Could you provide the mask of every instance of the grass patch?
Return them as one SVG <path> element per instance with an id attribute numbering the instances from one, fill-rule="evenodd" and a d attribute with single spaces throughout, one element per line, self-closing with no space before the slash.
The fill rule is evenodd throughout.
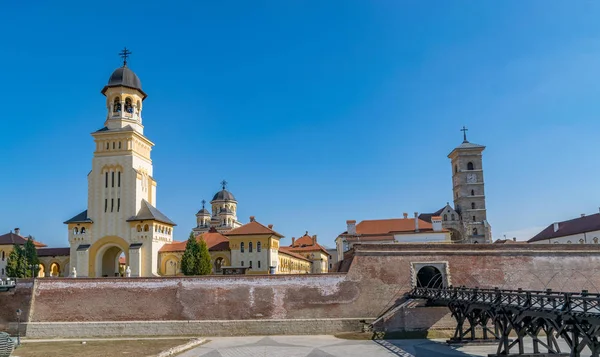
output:
<path id="1" fill-rule="evenodd" d="M 349 332 L 336 334 L 335 337 L 343 339 L 354 340 L 384 340 L 407 339 L 430 339 L 449 338 L 453 336 L 455 330 L 431 330 L 427 331 L 407 331 L 385 332 Z"/>
<path id="2" fill-rule="evenodd" d="M 111 357 L 115 356 L 138 357 L 142 357 L 153 356 L 167 349 L 187 343 L 191 339 L 159 339 L 155 340 L 141 340 L 113 341 L 109 340 L 101 341 L 96 340 L 88 341 L 84 344 L 80 342 L 33 342 L 25 343 L 18 347 L 12 354 L 21 357 L 53 357 L 74 356 L 97 357 Z"/>

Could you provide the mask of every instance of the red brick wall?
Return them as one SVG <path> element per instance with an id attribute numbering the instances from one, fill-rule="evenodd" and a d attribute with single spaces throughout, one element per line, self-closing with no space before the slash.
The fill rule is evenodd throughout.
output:
<path id="1" fill-rule="evenodd" d="M 171 278 L 41 279 L 36 290 L 32 321 L 117 321 L 140 320 L 201 320 L 212 319 L 301 318 L 376 317 L 403 296 L 411 287 L 411 262 L 447 262 L 451 284 L 468 286 L 537 289 L 548 287 L 557 290 L 577 291 L 585 288 L 595 292 L 600 285 L 600 274 L 594 275 L 600 265 L 600 247 L 588 245 L 496 245 L 492 244 L 464 245 L 397 244 L 393 245 L 356 245 L 352 262 L 346 274 L 273 276 L 217 276 L 193 278 Z"/>
<path id="2" fill-rule="evenodd" d="M 17 287 L 7 292 L 0 292 L 0 331 L 8 331 L 8 324 L 17 321 L 16 314 L 16 310 L 20 308 L 23 312 L 21 317 L 22 321 L 26 321 L 29 312 L 33 283 L 33 279 L 19 279 L 17 282 Z"/>

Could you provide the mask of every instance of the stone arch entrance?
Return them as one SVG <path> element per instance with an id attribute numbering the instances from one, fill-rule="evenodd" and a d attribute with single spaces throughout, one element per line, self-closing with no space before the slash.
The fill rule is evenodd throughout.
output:
<path id="1" fill-rule="evenodd" d="M 104 237 L 96 242 L 90 249 L 90 269 L 89 276 L 102 277 L 114 277 L 120 275 L 120 264 L 119 259 L 124 253 L 125 259 L 125 266 L 129 265 L 129 255 L 128 248 L 129 246 L 126 241 L 118 237 Z"/>
<path id="2" fill-rule="evenodd" d="M 429 265 L 420 268 L 417 274 L 417 287 L 439 288 L 444 286 L 444 279 L 443 275 L 439 269 L 433 266 Z"/>
<path id="3" fill-rule="evenodd" d="M 53 262 L 50 264 L 50 268 L 49 275 L 52 277 L 59 277 L 61 274 L 60 266 L 59 263 L 55 262 Z"/>

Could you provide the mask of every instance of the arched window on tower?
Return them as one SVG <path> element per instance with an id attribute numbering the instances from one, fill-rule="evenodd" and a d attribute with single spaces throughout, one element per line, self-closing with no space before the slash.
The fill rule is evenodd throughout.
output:
<path id="1" fill-rule="evenodd" d="M 144 232 L 148 232 L 149 230 L 149 225 L 147 224 L 145 225 L 144 226 Z"/>
<path id="2" fill-rule="evenodd" d="M 248 248 L 249 252 L 253 252 L 253 246 L 252 242 L 249 242 Z"/>
<path id="3" fill-rule="evenodd" d="M 473 201 L 471 204 L 471 209 L 475 209 L 475 204 Z"/>
<path id="4" fill-rule="evenodd" d="M 85 227 L 82 227 L 80 232 L 82 233 L 80 234 L 84 234 L 86 232 Z"/>
<path id="5" fill-rule="evenodd" d="M 478 232 L 477 228 L 473 228 L 473 235 L 478 235 Z"/>
<path id="6" fill-rule="evenodd" d="M 128 113 L 133 113 L 133 106 L 132 101 L 130 97 L 127 97 L 125 101 L 125 111 Z"/>
<path id="7" fill-rule="evenodd" d="M 453 214 L 451 214 L 451 220 L 454 221 L 455 219 L 455 215 Z"/>
<path id="8" fill-rule="evenodd" d="M 594 243 L 597 244 L 598 244 L 599 240 L 598 237 L 594 237 L 593 240 Z"/>
<path id="9" fill-rule="evenodd" d="M 456 174 L 458 171 L 458 166 L 456 165 L 454 166 L 455 172 Z"/>
<path id="10" fill-rule="evenodd" d="M 73 232 L 73 234 L 78 234 L 78 228 L 76 227 L 74 227 Z"/>
<path id="11" fill-rule="evenodd" d="M 471 190 L 471 196 L 472 196 L 476 195 L 474 194 L 474 190 Z"/>
<path id="12" fill-rule="evenodd" d="M 257 242 L 257 252 L 261 252 L 261 242 Z"/>
<path id="13" fill-rule="evenodd" d="M 445 221 L 449 220 L 448 219 L 448 218 L 447 214 L 444 214 L 443 219 Z"/>
<path id="14" fill-rule="evenodd" d="M 240 252 L 243 253 L 244 253 L 244 242 L 241 242 L 240 245 Z"/>
<path id="15" fill-rule="evenodd" d="M 474 164 L 472 162 L 468 162 L 467 167 L 468 170 L 474 170 Z"/>
<path id="16" fill-rule="evenodd" d="M 119 97 L 117 97 L 114 99 L 113 108 L 113 112 L 116 113 L 121 112 L 121 102 Z"/>

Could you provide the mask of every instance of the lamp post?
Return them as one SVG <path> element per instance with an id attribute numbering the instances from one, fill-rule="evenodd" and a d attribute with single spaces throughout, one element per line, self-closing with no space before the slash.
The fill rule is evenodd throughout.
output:
<path id="1" fill-rule="evenodd" d="M 16 311 L 17 319 L 17 324 L 18 322 L 17 329 L 17 345 L 20 346 L 20 319 L 22 311 L 21 309 L 17 309 Z"/>
<path id="2" fill-rule="evenodd" d="M 31 266 L 32 278 L 35 279 L 38 274 L 38 272 L 39 264 L 32 264 Z"/>

